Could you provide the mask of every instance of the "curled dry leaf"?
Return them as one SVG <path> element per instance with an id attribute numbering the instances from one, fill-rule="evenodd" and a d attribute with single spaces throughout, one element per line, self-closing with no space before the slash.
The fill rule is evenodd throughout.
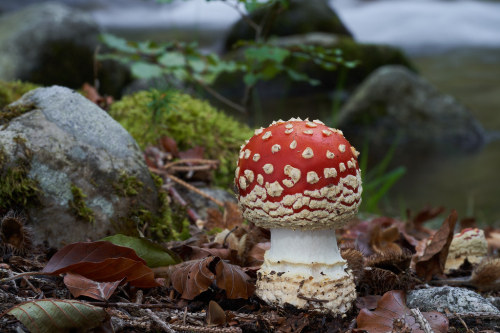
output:
<path id="1" fill-rule="evenodd" d="M 374 312 L 367 309 L 362 309 L 357 318 L 357 324 L 358 328 L 355 332 L 367 331 L 371 333 L 384 333 L 393 331 L 395 323 L 401 324 L 416 333 L 425 333 L 414 314 L 406 305 L 405 295 L 403 291 L 393 290 L 384 294 L 378 302 L 377 307 Z M 438 312 L 428 312 L 422 314 L 428 322 L 433 331 L 437 333 L 446 333 L 448 329 L 448 322 L 447 317 Z"/>
<path id="2" fill-rule="evenodd" d="M 264 260 L 264 258 L 265 252 L 269 250 L 271 246 L 271 242 L 264 242 L 260 243 L 256 243 L 250 250 L 247 255 L 247 266 L 261 266 Z"/>
<path id="3" fill-rule="evenodd" d="M 423 255 L 417 258 L 415 267 L 417 275 L 424 278 L 427 281 L 431 280 L 433 275 L 442 275 L 444 270 L 445 264 L 448 254 L 449 247 L 453 238 L 455 225 L 457 221 L 457 213 L 454 209 L 443 223 L 440 229 L 435 233 L 430 242 L 425 248 Z"/>
<path id="4" fill-rule="evenodd" d="M 73 296 L 76 298 L 80 296 L 86 296 L 97 300 L 104 301 L 108 300 L 112 295 L 122 280 L 111 282 L 98 282 L 89 279 L 81 275 L 72 273 L 67 273 L 64 277 L 64 283 Z"/>
<path id="5" fill-rule="evenodd" d="M 206 258 L 182 263 L 171 267 L 171 273 L 170 277 L 172 285 L 177 292 L 181 293 L 181 297 L 189 300 L 193 299 L 201 293 L 205 291 L 214 283 L 220 288 L 226 291 L 226 295 L 228 299 L 247 298 L 253 293 L 254 285 L 249 282 L 250 278 L 239 266 L 230 264 L 223 261 L 218 257 L 211 256 Z"/>
<path id="6" fill-rule="evenodd" d="M 210 326 L 218 326 L 225 325 L 227 321 L 226 315 L 224 311 L 221 306 L 217 303 L 215 301 L 211 300 L 209 303 L 206 319 L 207 325 Z"/>
<path id="7" fill-rule="evenodd" d="M 99 241 L 97 242 L 83 242 L 71 244 L 64 247 L 55 254 L 49 261 L 42 272 L 48 274 L 54 275 L 71 272 L 81 275 L 93 280 L 103 282 L 111 282 L 124 279 L 133 286 L 144 288 L 160 286 L 155 280 L 153 272 L 139 256 L 131 249 L 126 247 L 118 246 L 106 241 Z"/>

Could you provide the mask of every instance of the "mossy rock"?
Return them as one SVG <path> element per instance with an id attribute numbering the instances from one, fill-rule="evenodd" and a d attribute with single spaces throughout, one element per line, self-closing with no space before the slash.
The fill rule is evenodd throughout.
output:
<path id="1" fill-rule="evenodd" d="M 34 89 L 40 86 L 30 83 L 26 82 L 16 81 L 9 82 L 0 80 L 0 109 L 17 100 L 23 95 L 27 92 Z"/>
<path id="2" fill-rule="evenodd" d="M 248 127 L 214 108 L 209 103 L 175 91 L 160 92 L 156 90 L 142 91 L 125 97 L 111 106 L 109 114 L 123 125 L 143 149 L 149 144 L 156 144 L 158 139 L 165 135 L 174 138 L 180 150 L 185 150 L 198 146 L 204 147 L 206 158 L 220 160 L 220 165 L 215 174 L 216 185 L 230 187 L 234 177 L 233 173 L 240 148 L 244 141 L 252 136 L 252 132 Z"/>
<path id="3" fill-rule="evenodd" d="M 270 24 L 264 25 L 263 29 L 263 33 L 268 36 L 285 36 L 309 33 L 314 32 L 324 32 L 348 36 L 352 36 L 351 32 L 346 27 L 335 12 L 325 0 L 311 0 L 305 1 L 295 0 L 291 0 L 287 9 L 268 7 L 253 11 L 249 17 L 255 22 L 259 23 L 266 18 Z M 225 42 L 225 49 L 229 51 L 238 40 L 255 40 L 255 30 L 249 25 L 245 19 L 240 19 L 231 29 Z M 274 13 L 276 17 L 269 17 L 270 13 Z M 279 2 L 276 2 L 275 6 L 279 6 Z"/>

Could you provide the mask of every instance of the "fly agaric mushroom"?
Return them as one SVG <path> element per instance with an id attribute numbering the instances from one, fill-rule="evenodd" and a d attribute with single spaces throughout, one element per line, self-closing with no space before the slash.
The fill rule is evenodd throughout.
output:
<path id="1" fill-rule="evenodd" d="M 444 271 L 447 274 L 454 270 L 458 269 L 466 260 L 472 264 L 478 264 L 487 256 L 488 250 L 488 245 L 483 230 L 476 228 L 466 228 L 459 233 L 455 234 L 450 245 Z"/>
<path id="2" fill-rule="evenodd" d="M 334 230 L 344 225 L 356 214 L 361 201 L 362 186 L 357 157 L 358 153 L 343 136 L 341 131 L 328 127 L 318 120 L 310 121 L 292 118 L 288 121 L 273 122 L 268 128 L 255 130 L 255 135 L 241 148 L 235 179 L 239 203 L 245 218 L 259 226 L 271 229 L 271 249 L 265 253 L 264 263 L 258 272 L 257 295 L 268 303 L 279 305 L 290 304 L 298 308 L 309 309 L 343 315 L 351 306 L 351 302 L 356 298 L 355 287 L 351 274 L 346 271 L 346 261 L 340 257 Z"/>

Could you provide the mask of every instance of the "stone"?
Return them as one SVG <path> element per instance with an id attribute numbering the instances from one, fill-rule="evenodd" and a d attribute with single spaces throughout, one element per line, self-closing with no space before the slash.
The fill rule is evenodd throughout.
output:
<path id="1" fill-rule="evenodd" d="M 369 142 L 371 151 L 386 151 L 395 143 L 401 151 L 412 154 L 416 152 L 457 151 L 467 152 L 479 149 L 485 142 L 485 131 L 482 126 L 473 116 L 468 109 L 451 96 L 440 92 L 426 80 L 415 73 L 402 66 L 384 66 L 372 73 L 355 91 L 340 111 L 337 125 L 355 146 L 362 147 L 365 142 Z"/>
<path id="2" fill-rule="evenodd" d="M 329 6 L 328 1 L 322 0 L 309 0 L 307 1 L 291 0 L 288 8 L 269 20 L 271 24 L 264 27 L 263 32 L 270 36 L 285 36 L 310 33 L 313 32 L 323 32 L 330 33 L 352 37 L 351 33 L 343 23 L 333 9 Z M 232 27 L 225 42 L 225 49 L 229 51 L 238 40 L 255 40 L 255 31 L 243 18 L 236 22 Z M 269 9 L 259 9 L 254 11 L 250 14 L 250 18 L 255 22 L 260 23 L 268 13 Z"/>
<path id="3" fill-rule="evenodd" d="M 31 180 L 30 186 L 36 187 L 36 193 L 30 192 L 27 202 L 10 197 L 2 187 L 7 184 L 0 180 L 0 212 L 10 209 L 26 209 L 36 242 L 48 241 L 51 246 L 59 246 L 79 241 L 94 240 L 125 230 L 135 230 L 134 215 L 137 211 L 146 210 L 155 214 L 161 206 L 157 189 L 138 145 L 126 130 L 103 110 L 78 93 L 64 87 L 54 86 L 47 88 L 38 88 L 27 93 L 19 100 L 9 105 L 0 112 L 3 125 L 0 130 L 0 176 L 4 176 L 16 168 L 26 168 L 24 176 Z M 5 115 L 14 110 L 20 110 L 15 118 L 6 119 Z"/>
<path id="4" fill-rule="evenodd" d="M 500 315 L 500 311 L 487 300 L 476 292 L 463 288 L 445 286 L 443 287 L 434 287 L 410 291 L 407 295 L 407 306 L 410 308 L 417 308 L 423 311 L 433 311 L 444 312 L 447 308 L 450 312 L 461 313 L 489 313 L 497 315 Z"/>
<path id="5" fill-rule="evenodd" d="M 84 82 L 94 83 L 94 53 L 99 43 L 100 28 L 91 15 L 81 10 L 71 8 L 63 4 L 55 2 L 44 2 L 31 5 L 14 12 L 10 12 L 0 16 L 0 79 L 8 81 L 19 80 L 27 81 L 43 85 L 51 85 L 56 84 L 74 88 L 80 88 Z M 101 86 L 100 93 L 118 95 L 124 85 L 131 81 L 129 70 L 114 61 L 104 61 L 99 64 L 99 69 L 97 73 Z"/>
<path id="6" fill-rule="evenodd" d="M 206 220 L 208 215 L 207 212 L 208 209 L 219 209 L 219 206 L 212 201 L 200 195 L 181 186 L 175 186 L 182 197 L 182 198 L 186 200 L 191 207 L 200 215 L 201 219 Z M 195 186 L 201 191 L 215 199 L 219 200 L 220 202 L 224 202 L 228 201 L 230 202 L 237 203 L 235 195 L 223 189 L 214 187 L 201 186 Z"/>

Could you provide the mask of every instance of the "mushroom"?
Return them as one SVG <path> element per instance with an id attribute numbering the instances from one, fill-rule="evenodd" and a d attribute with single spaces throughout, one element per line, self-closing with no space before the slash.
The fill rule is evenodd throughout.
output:
<path id="1" fill-rule="evenodd" d="M 287 303 L 301 309 L 313 309 L 322 313 L 342 314 L 349 310 L 352 302 L 356 297 L 355 287 L 351 273 L 346 270 L 346 262 L 340 255 L 336 240 L 335 229 L 343 226 L 356 214 L 361 201 L 362 186 L 360 172 L 357 160 L 358 153 L 343 136 L 342 131 L 328 127 L 319 120 L 311 121 L 292 118 L 288 121 L 273 122 L 268 128 L 256 130 L 254 135 L 241 149 L 235 176 L 235 182 L 239 204 L 246 219 L 271 231 L 271 249 L 266 252 L 263 264 L 258 272 L 257 295 L 267 303 L 282 306 Z"/>
<path id="2" fill-rule="evenodd" d="M 488 252 L 488 245 L 483 230 L 476 228 L 466 228 L 459 233 L 455 234 L 450 245 L 444 271 L 447 274 L 454 270 L 458 269 L 466 260 L 472 264 L 477 264 L 482 261 Z"/>

